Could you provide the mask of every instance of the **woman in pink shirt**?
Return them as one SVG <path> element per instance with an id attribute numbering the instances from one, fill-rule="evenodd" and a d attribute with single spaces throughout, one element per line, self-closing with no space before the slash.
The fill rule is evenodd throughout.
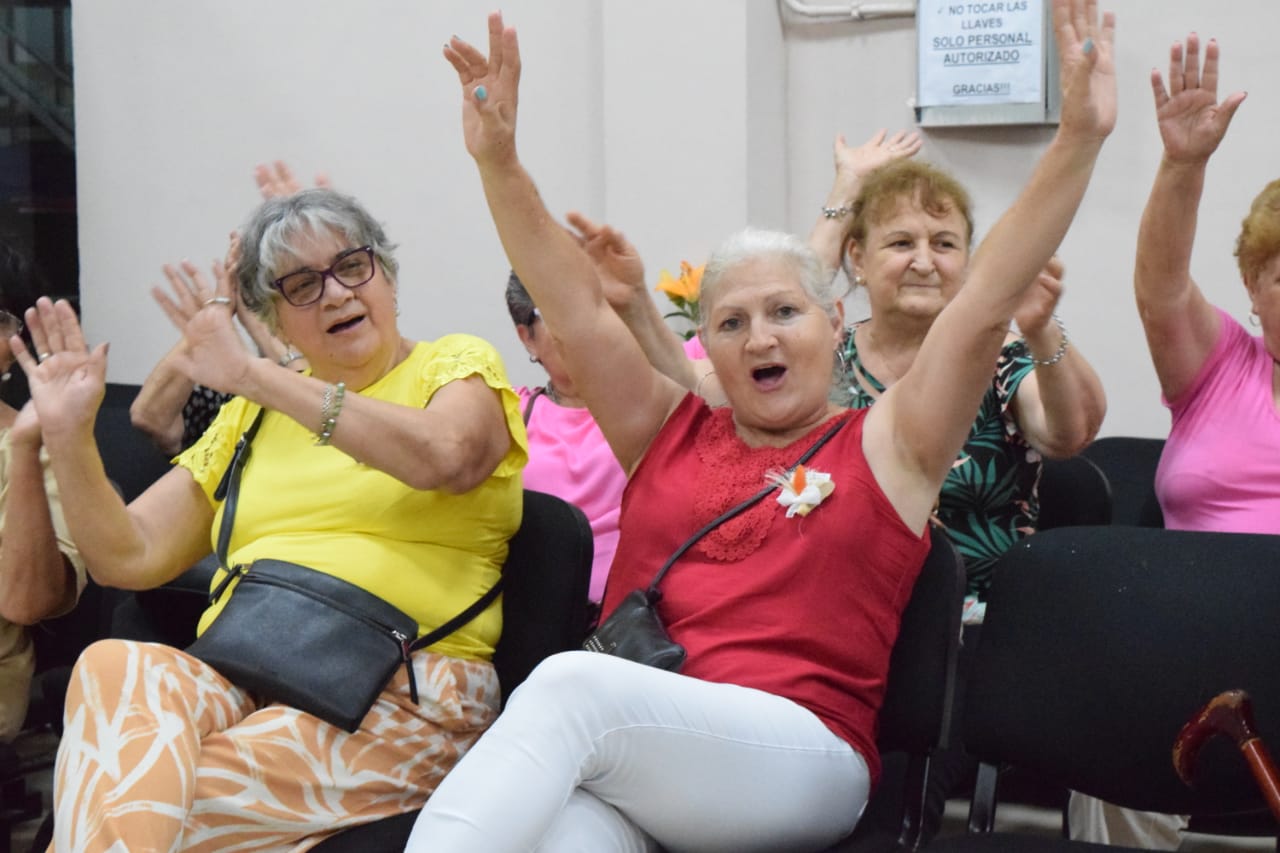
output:
<path id="1" fill-rule="evenodd" d="M 592 528 L 595 549 L 589 591 L 591 601 L 599 604 L 618 542 L 620 505 L 627 478 L 563 364 L 558 345 L 518 277 L 512 271 L 506 288 L 506 303 L 517 333 L 532 362 L 540 364 L 547 373 L 547 383 L 539 388 L 517 387 L 529 439 L 529 461 L 523 473 L 525 487 L 557 496 L 581 508 Z"/>
<path id="2" fill-rule="evenodd" d="M 1200 38 L 1194 33 L 1171 47 L 1168 84 L 1157 69 L 1150 74 L 1163 153 L 1140 225 L 1134 282 L 1137 303 L 1164 400 L 1173 420 L 1156 475 L 1156 489 L 1167 529 L 1280 534 L 1280 181 L 1270 182 L 1254 200 L 1237 239 L 1235 255 L 1251 305 L 1250 323 L 1262 331 L 1259 337 L 1209 301 L 1190 275 L 1191 253 L 1206 170 L 1245 94 L 1239 91 L 1219 100 L 1217 93 L 1219 48 L 1212 38 L 1204 47 L 1202 71 Z M 1179 850 L 1185 817 L 1136 812 L 1073 793 L 1067 813 L 1072 839 L 1148 849 Z"/>
<path id="3" fill-rule="evenodd" d="M 1243 222 L 1235 253 L 1251 306 L 1250 322 L 1262 332 L 1257 337 L 1224 311 L 1212 305 L 1190 275 L 1191 250 L 1208 161 L 1224 137 L 1232 117 L 1246 96 L 1242 91 L 1217 99 L 1218 45 L 1213 39 L 1205 45 L 1203 74 L 1200 70 L 1200 40 L 1194 33 L 1172 47 L 1168 91 L 1158 70 L 1151 76 L 1164 151 L 1140 228 L 1135 276 L 1137 302 L 1165 402 L 1172 412 L 1172 426 L 1157 474 L 1156 485 L 1167 528 L 1280 534 L 1280 297 L 1280 182 L 1272 182 L 1260 192 Z"/>

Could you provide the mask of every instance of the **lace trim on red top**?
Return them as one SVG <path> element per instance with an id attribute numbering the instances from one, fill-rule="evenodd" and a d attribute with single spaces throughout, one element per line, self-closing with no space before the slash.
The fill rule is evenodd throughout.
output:
<path id="1" fill-rule="evenodd" d="M 710 417 L 703 420 L 694 437 L 694 448 L 701 466 L 694 496 L 694 512 L 699 527 L 756 493 L 767 483 L 765 474 L 772 470 L 786 470 L 815 438 L 840 415 L 833 416 L 787 447 L 749 447 L 737 436 L 729 406 L 712 410 Z M 734 562 L 745 558 L 760 548 L 776 518 L 782 513 L 778 504 L 766 497 L 744 512 L 708 533 L 694 547 L 705 557 L 724 562 Z"/>

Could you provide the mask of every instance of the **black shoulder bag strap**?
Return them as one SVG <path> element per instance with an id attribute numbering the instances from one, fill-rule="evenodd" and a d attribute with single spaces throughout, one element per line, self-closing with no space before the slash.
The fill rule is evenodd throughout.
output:
<path id="1" fill-rule="evenodd" d="M 250 445 L 260 426 L 265 409 L 260 409 L 253 422 L 238 441 L 231 461 L 214 493 L 214 499 L 226 499 L 215 553 L 221 567 L 226 574 L 211 594 L 211 600 L 217 600 L 230 582 L 241 572 L 239 568 L 228 568 L 226 561 L 238 496 L 241 473 L 250 453 Z M 502 591 L 504 576 L 500 575 L 494 585 L 463 611 L 443 624 L 409 644 L 408 651 L 412 652 L 432 645 L 467 624 L 489 607 Z"/>
<path id="2" fill-rule="evenodd" d="M 769 485 L 745 500 L 709 522 L 695 533 L 670 556 L 658 571 L 644 593 L 651 604 L 657 602 L 661 597 L 658 585 L 672 567 L 676 560 L 704 536 L 717 527 L 740 514 L 777 489 L 776 485 Z M 838 432 L 849 422 L 850 416 L 846 413 L 831 427 L 788 469 L 788 474 L 805 463 Z"/>
<path id="3" fill-rule="evenodd" d="M 546 393 L 546 387 L 542 386 L 534 389 L 526 403 L 523 413 L 523 421 L 527 428 L 529 423 L 534 405 L 538 397 Z"/>

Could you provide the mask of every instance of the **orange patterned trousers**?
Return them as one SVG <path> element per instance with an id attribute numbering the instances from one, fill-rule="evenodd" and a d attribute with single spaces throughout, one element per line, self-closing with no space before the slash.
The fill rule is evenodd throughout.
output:
<path id="1" fill-rule="evenodd" d="M 61 853 L 139 853 L 143 851 L 303 851 L 342 829 L 421 807 L 442 778 L 495 718 L 499 703 L 498 680 L 491 664 L 420 652 L 413 657 L 421 704 L 410 701 L 405 671 L 399 669 L 355 733 L 348 733 L 296 709 L 278 704 L 262 705 L 205 664 L 172 646 L 108 639 L 87 648 L 76 665 L 67 697 L 64 734 L 57 755 L 54 796 L 55 828 L 52 850 Z"/>

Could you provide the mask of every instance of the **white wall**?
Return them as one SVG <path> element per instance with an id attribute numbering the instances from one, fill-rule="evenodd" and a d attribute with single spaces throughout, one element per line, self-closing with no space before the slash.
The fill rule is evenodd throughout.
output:
<path id="1" fill-rule="evenodd" d="M 1102 434 L 1165 435 L 1169 426 L 1132 298 L 1132 274 L 1137 225 L 1161 151 L 1148 75 L 1157 64 L 1167 76 L 1169 45 L 1192 30 L 1219 39 L 1224 55 L 1220 93 L 1247 88 L 1250 93 L 1209 171 L 1192 273 L 1212 300 L 1244 321 L 1249 309 L 1232 254 L 1234 240 L 1253 195 L 1278 174 L 1274 134 L 1279 127 L 1280 85 L 1274 52 L 1259 35 L 1280 25 L 1280 6 L 1270 0 L 1238 0 L 1210 4 L 1194 0 L 1104 0 L 1101 7 L 1116 10 L 1120 115 L 1117 129 L 1105 148 L 1086 199 L 1060 252 L 1067 266 L 1066 291 L 1060 310 L 1073 340 L 1090 359 L 1104 380 L 1110 404 Z M 788 16 L 785 29 L 789 67 L 789 223 L 798 230 L 812 221 L 831 178 L 830 144 L 839 131 L 853 143 L 866 139 L 877 127 L 911 127 L 915 69 L 914 22 L 910 20 L 812 25 Z M 1012 199 L 1053 131 L 1043 128 L 926 129 L 922 156 L 953 171 L 974 194 L 980 236 Z"/>
<path id="2" fill-rule="evenodd" d="M 326 169 L 338 186 L 360 196 L 400 244 L 402 328 L 412 338 L 457 330 L 481 334 L 498 345 L 518 383 L 539 378 L 516 341 L 500 299 L 506 268 L 458 127 L 459 87 L 439 48 L 451 33 L 482 40 L 489 3 L 476 0 L 367 0 L 358 4 L 326 4 L 297 0 L 81 1 L 74 4 L 82 297 L 89 336 L 112 341 L 110 379 L 138 383 L 176 336 L 146 293 L 166 260 L 214 258 L 257 199 L 250 174 L 254 163 L 283 157 L 305 176 Z M 554 212 L 577 208 L 621 226 L 638 244 L 653 271 L 702 258 L 725 234 L 746 222 L 807 232 L 830 180 L 830 143 L 838 131 L 859 142 L 879 126 L 910 127 L 916 47 L 912 20 L 816 25 L 779 12 L 774 0 L 507 0 L 501 7 L 520 33 L 524 59 L 520 140 L 522 154 Z M 1168 427 L 1130 294 L 1136 224 L 1160 152 L 1148 80 L 1150 67 L 1167 64 L 1168 43 L 1194 28 L 1220 39 L 1225 56 L 1222 91 L 1248 87 L 1250 94 L 1210 172 L 1193 271 L 1212 299 L 1243 319 L 1248 309 L 1230 251 L 1250 198 L 1274 173 L 1279 83 L 1266 33 L 1280 25 L 1280 7 L 1269 0 L 1208 4 L 1194 0 L 1112 0 L 1119 16 L 1121 119 L 1063 251 L 1069 285 L 1061 310 L 1074 340 L 1100 369 L 1111 403 L 1103 434 L 1163 435 Z M 980 233 L 1011 200 L 1052 131 L 1043 127 L 927 130 L 924 156 L 956 172 L 975 194 Z"/>

